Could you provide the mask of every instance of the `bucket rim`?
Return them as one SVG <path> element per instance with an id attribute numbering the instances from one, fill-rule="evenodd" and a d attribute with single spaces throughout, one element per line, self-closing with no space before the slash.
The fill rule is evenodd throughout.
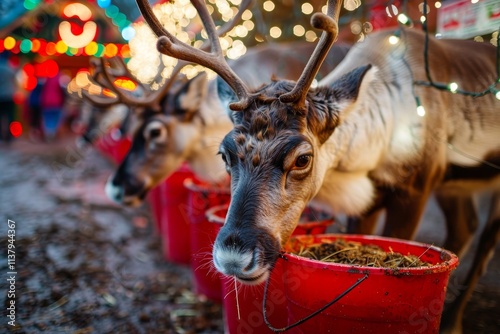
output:
<path id="1" fill-rule="evenodd" d="M 224 210 L 228 210 L 230 203 L 225 203 L 227 204 L 223 204 L 211 207 L 206 210 L 205 214 L 208 221 L 215 223 L 224 224 L 226 218 L 216 214 L 219 211 Z M 335 223 L 335 219 L 333 216 L 329 216 L 329 217 L 315 221 L 299 221 L 297 226 L 305 229 L 312 228 L 316 227 L 329 226 Z M 185 181 L 185 185 L 187 188 L 186 182 L 187 181 L 192 179 L 186 179 Z"/>
<path id="2" fill-rule="evenodd" d="M 440 247 L 420 242 L 395 238 L 370 235 L 354 234 L 321 234 L 317 235 L 299 235 L 292 237 L 297 239 L 314 237 L 327 239 L 340 238 L 361 242 L 360 240 L 365 240 L 369 243 L 379 241 L 396 243 L 419 247 L 427 252 L 432 251 L 439 255 L 440 259 L 447 258 L 440 262 L 427 267 L 397 268 L 370 267 L 366 266 L 324 262 L 300 256 L 287 252 L 283 254 L 288 262 L 318 269 L 345 272 L 356 274 L 383 275 L 388 276 L 405 276 L 426 275 L 452 271 L 458 266 L 459 262 L 458 256 L 450 251 Z"/>
<path id="3" fill-rule="evenodd" d="M 190 177 L 183 180 L 183 185 L 189 190 L 195 192 L 209 192 L 219 194 L 230 194 L 230 188 L 226 186 L 223 186 L 219 184 L 213 184 L 198 179 L 196 178 Z"/>
<path id="4" fill-rule="evenodd" d="M 223 205 L 219 205 L 211 207 L 205 212 L 206 217 L 209 222 L 215 223 L 223 225 L 225 222 L 225 217 L 215 214 L 219 211 L 224 210 L 228 211 L 226 210 L 229 208 L 229 204 L 221 204 Z"/>

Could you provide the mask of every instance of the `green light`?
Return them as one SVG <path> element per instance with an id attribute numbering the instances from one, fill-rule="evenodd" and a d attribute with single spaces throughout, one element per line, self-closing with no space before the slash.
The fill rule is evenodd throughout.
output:
<path id="1" fill-rule="evenodd" d="M 20 44 L 20 50 L 22 53 L 26 53 L 30 52 L 32 47 L 32 43 L 31 40 L 27 39 L 24 39 Z"/>
<path id="2" fill-rule="evenodd" d="M 107 8 L 106 8 L 105 12 L 108 17 L 114 19 L 119 13 L 120 15 L 118 7 L 115 6 L 115 5 L 111 5 Z"/>
<path id="3" fill-rule="evenodd" d="M 98 57 L 102 57 L 104 53 L 105 49 L 104 45 L 99 43 L 97 45 L 97 50 L 94 56 Z"/>
<path id="4" fill-rule="evenodd" d="M 24 0 L 24 7 L 28 10 L 32 10 L 36 7 L 37 7 L 41 0 Z"/>

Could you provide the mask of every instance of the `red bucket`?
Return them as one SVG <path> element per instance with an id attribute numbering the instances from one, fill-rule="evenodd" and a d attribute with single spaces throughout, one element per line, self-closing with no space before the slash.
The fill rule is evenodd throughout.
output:
<path id="1" fill-rule="evenodd" d="M 187 166 L 183 166 L 166 179 L 163 183 L 159 185 L 162 199 L 161 232 L 164 257 L 167 261 L 179 264 L 190 264 L 191 259 L 190 236 L 188 213 L 188 191 L 184 186 L 184 181 L 188 178 L 195 176 Z"/>
<path id="2" fill-rule="evenodd" d="M 111 132 L 106 133 L 102 137 L 98 139 L 95 145 L 97 149 L 114 162 L 118 164 L 124 159 L 130 148 L 131 144 L 131 139 L 128 137 L 123 137 L 118 139 L 114 139 L 112 133 L 112 129 Z"/>
<path id="3" fill-rule="evenodd" d="M 458 258 L 450 252 L 437 247 L 415 242 L 383 237 L 355 235 L 316 235 L 296 237 L 303 244 L 318 243 L 326 239 L 344 238 L 345 240 L 377 245 L 386 251 L 391 251 L 419 256 L 421 260 L 431 263 L 430 267 L 392 269 L 357 266 L 322 262 L 288 254 L 284 263 L 284 274 L 278 271 L 277 275 L 283 276 L 288 304 L 288 324 L 293 324 L 321 308 L 353 286 L 359 280 L 363 280 L 338 301 L 317 315 L 294 328 L 290 329 L 288 333 L 325 333 L 329 332 L 344 333 L 438 333 L 438 331 L 450 272 L 458 266 Z"/>
<path id="4" fill-rule="evenodd" d="M 162 209 L 162 205 L 161 188 L 162 187 L 158 186 L 150 190 L 148 196 L 148 200 L 152 213 L 154 224 L 157 232 L 161 233 L 161 225 Z"/>
<path id="5" fill-rule="evenodd" d="M 237 297 L 235 289 L 234 279 L 229 277 L 223 277 L 222 284 L 224 315 L 226 331 L 230 334 L 259 333 L 260 334 L 275 333 L 269 329 L 264 321 L 262 310 L 264 285 L 256 286 L 247 286 L 238 283 Z M 278 325 L 284 327 L 287 323 L 287 306 L 285 295 L 285 288 L 282 271 L 284 269 L 282 261 L 278 260 L 273 271 L 273 277 L 269 284 L 271 292 L 268 295 L 267 302 L 267 313 L 269 321 L 276 326 Z M 306 233 L 313 233 L 319 231 L 324 232 L 328 226 L 334 222 L 332 217 L 319 210 L 307 207 L 301 216 L 299 223 L 292 235 L 296 235 Z M 221 228 L 227 213 L 228 206 L 214 207 L 209 212 L 211 216 L 210 220 L 219 222 Z"/>
<path id="6" fill-rule="evenodd" d="M 184 181 L 185 186 L 188 190 L 188 216 L 190 221 L 191 251 L 192 255 L 191 262 L 195 291 L 198 294 L 204 295 L 210 299 L 217 302 L 221 302 L 222 289 L 221 285 L 220 274 L 213 268 L 212 259 L 212 245 L 221 226 L 217 223 L 212 222 L 207 219 L 207 209 L 225 204 L 225 209 L 230 200 L 230 191 L 228 187 L 214 185 L 194 179 L 189 178 Z"/>

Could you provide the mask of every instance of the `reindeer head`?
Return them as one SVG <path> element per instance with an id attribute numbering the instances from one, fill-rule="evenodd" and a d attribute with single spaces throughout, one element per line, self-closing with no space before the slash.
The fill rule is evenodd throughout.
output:
<path id="1" fill-rule="evenodd" d="M 150 189 L 156 186 L 181 166 L 186 161 L 196 160 L 205 162 L 203 168 L 196 168 L 197 174 L 202 179 L 215 183 L 227 178 L 224 172 L 223 162 L 215 155 L 215 151 L 225 131 L 229 129 L 229 119 L 227 126 L 217 131 L 209 131 L 214 127 L 206 124 L 212 120 L 207 120 L 202 117 L 200 110 L 202 103 L 205 99 L 208 87 L 205 72 L 190 80 L 174 83 L 162 102 L 162 113 L 146 109 L 139 117 L 138 126 L 133 136 L 131 148 L 124 160 L 110 178 L 106 186 L 107 195 L 119 203 L 134 206 L 140 204 Z"/>
<path id="2" fill-rule="evenodd" d="M 212 54 L 186 47 L 166 31 L 158 30 L 158 49 L 166 54 L 187 60 L 191 60 L 214 70 L 231 88 L 237 101 L 229 105 L 234 126 L 233 130 L 225 137 L 220 146 L 220 153 L 226 165 L 226 169 L 231 176 L 231 201 L 224 225 L 218 235 L 213 248 L 214 265 L 222 274 L 231 275 L 248 284 L 257 284 L 266 279 L 278 256 L 281 246 L 285 243 L 297 224 L 301 213 L 310 199 L 318 192 L 327 169 L 325 143 L 341 120 L 341 113 L 351 108 L 357 96 L 361 81 L 370 66 L 355 69 L 330 87 L 309 90 L 311 84 L 329 50 L 337 38 L 338 30 L 337 23 L 341 1 L 329 0 L 327 14 L 318 13 L 312 16 L 312 26 L 325 31 L 297 83 L 289 81 L 276 81 L 251 93 L 224 61 L 214 31 L 213 22 L 202 2 L 193 2 L 212 41 Z M 142 12 L 150 26 L 155 24 L 153 18 Z"/>

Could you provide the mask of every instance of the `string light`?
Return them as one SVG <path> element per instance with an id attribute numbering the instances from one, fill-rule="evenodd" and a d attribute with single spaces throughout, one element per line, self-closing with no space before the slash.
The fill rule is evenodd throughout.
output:
<path id="1" fill-rule="evenodd" d="M 453 93 L 456 93 L 458 89 L 458 84 L 454 82 L 452 82 L 448 85 L 448 89 Z"/>
<path id="2" fill-rule="evenodd" d="M 402 24 L 405 25 L 409 24 L 410 20 L 404 13 L 402 13 L 397 16 L 397 20 Z"/>
<path id="3" fill-rule="evenodd" d="M 425 109 L 422 105 L 418 96 L 415 96 L 415 98 L 417 106 L 416 110 L 418 115 L 421 117 L 424 117 L 426 113 Z"/>

